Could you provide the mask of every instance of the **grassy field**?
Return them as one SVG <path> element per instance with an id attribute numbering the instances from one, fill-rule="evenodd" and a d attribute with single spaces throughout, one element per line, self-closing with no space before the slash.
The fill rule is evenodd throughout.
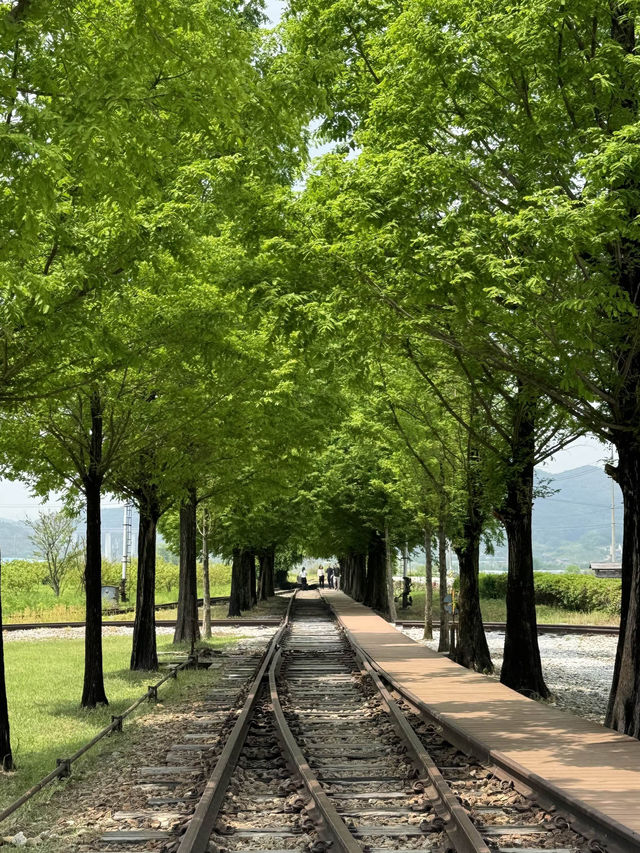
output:
<path id="1" fill-rule="evenodd" d="M 111 714 L 118 714 L 145 692 L 149 684 L 159 679 L 156 673 L 132 673 L 128 669 L 131 646 L 131 636 L 104 637 L 103 643 L 106 692 L 110 706 L 87 711 L 78 707 L 82 690 L 84 643 L 81 639 L 60 639 L 7 642 L 4 648 L 13 750 L 18 770 L 14 773 L 0 776 L 0 807 L 5 806 L 56 766 L 56 758 L 68 756 L 90 739 L 111 720 Z M 190 687 L 211 679 L 211 674 L 201 670 L 184 672 L 161 687 L 159 693 L 160 702 L 168 703 L 185 696 Z M 90 770 L 100 755 L 116 748 L 126 748 L 127 729 L 132 723 L 125 721 L 123 734 L 107 738 L 73 766 L 74 777 Z M 169 637 L 159 637 L 158 651 L 174 650 Z M 220 647 L 231 642 L 228 638 L 213 638 L 207 645 Z M 153 713 L 155 706 L 143 704 L 134 716 Z"/>
<path id="2" fill-rule="evenodd" d="M 619 618 L 608 613 L 599 611 L 583 612 L 572 611 L 539 604 L 536 608 L 538 621 L 543 624 L 607 625 L 619 625 Z M 399 620 L 422 620 L 424 616 L 424 602 L 425 596 L 424 589 L 412 591 L 413 605 L 406 610 L 402 610 L 397 602 L 397 614 Z M 506 604 L 503 600 L 491 599 L 481 599 L 481 609 L 484 620 L 488 622 L 504 622 L 506 618 Z M 439 600 L 438 593 L 434 592 L 434 618 L 438 619 Z"/>

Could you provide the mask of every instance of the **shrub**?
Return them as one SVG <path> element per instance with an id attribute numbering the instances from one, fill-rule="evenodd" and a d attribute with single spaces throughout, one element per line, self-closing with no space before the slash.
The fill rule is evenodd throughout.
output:
<path id="1" fill-rule="evenodd" d="M 535 603 L 575 611 L 586 612 L 598 610 L 613 614 L 620 614 L 621 581 L 616 579 L 598 578 L 591 575 L 557 574 L 546 572 L 534 572 Z M 507 574 L 488 574 L 480 573 L 479 578 L 480 597 L 484 599 L 506 599 Z"/>
<path id="2" fill-rule="evenodd" d="M 621 594 L 621 581 L 616 579 L 598 578 L 588 575 L 568 575 L 545 573 L 534 573 L 536 603 L 554 606 L 569 610 L 588 612 L 594 610 L 600 610 L 613 614 L 620 614 Z"/>
<path id="3" fill-rule="evenodd" d="M 166 560 L 159 556 L 156 561 L 156 591 L 161 592 L 169 593 L 175 590 L 177 594 L 179 583 L 179 566 Z"/>

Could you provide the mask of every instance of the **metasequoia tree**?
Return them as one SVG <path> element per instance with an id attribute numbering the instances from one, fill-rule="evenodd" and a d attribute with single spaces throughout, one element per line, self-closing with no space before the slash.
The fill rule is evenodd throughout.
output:
<path id="1" fill-rule="evenodd" d="M 3 641 L 1 620 L 2 612 L 2 597 L 1 593 L 2 585 L 2 559 L 0 553 L 0 767 L 6 771 L 12 770 L 14 766 L 10 734 L 10 727 L 6 689 L 3 648 Z"/>
<path id="2" fill-rule="evenodd" d="M 45 494 L 54 489 L 68 488 L 83 497 L 85 508 L 85 562 L 84 581 L 86 605 L 85 648 L 85 669 L 81 704 L 86 708 L 107 703 L 103 680 L 102 654 L 101 533 L 101 496 L 124 445 L 131 408 L 128 401 L 126 385 L 117 383 L 114 387 L 104 380 L 89 385 L 68 396 L 67 400 L 43 403 L 29 416 L 5 422 L 4 450 L 13 460 L 12 474 L 29 472 L 30 480 L 39 492 Z M 31 437 L 29 443 L 24 439 L 25 432 Z"/>
<path id="3" fill-rule="evenodd" d="M 514 25 L 505 10 L 496 34 L 493 20 L 484 27 L 481 41 L 474 26 L 475 14 L 455 1 L 433 10 L 429 2 L 407 4 L 399 18 L 391 9 L 332 4 L 322 15 L 310 7 L 288 23 L 289 42 L 297 52 L 312 41 L 345 60 L 324 71 L 333 111 L 324 121 L 324 132 L 335 139 L 352 138 L 362 151 L 356 162 L 344 164 L 334 156 L 326 159 L 321 177 L 328 191 L 319 190 L 321 217 L 314 216 L 313 234 L 317 237 L 319 219 L 332 241 L 331 256 L 340 260 L 340 287 L 350 280 L 359 305 L 366 296 L 406 328 L 408 356 L 420 366 L 414 350 L 430 340 L 460 356 L 460 368 L 474 384 L 479 403 L 502 398 L 502 418 L 496 418 L 500 461 L 506 492 L 496 508 L 510 540 L 509 606 L 503 681 L 525 692 L 546 695 L 537 646 L 530 537 L 534 463 L 560 447 L 571 435 L 558 436 L 558 417 L 548 415 L 549 405 L 536 405 L 541 384 L 552 398 L 551 385 L 533 377 L 548 360 L 540 344 L 554 337 L 549 327 L 523 327 L 531 320 L 518 306 L 535 304 L 535 293 L 525 298 L 506 286 L 509 276 L 517 280 L 531 248 L 525 230 L 535 221 L 524 218 L 507 228 L 509 217 L 523 209 L 532 186 L 570 187 L 576 151 L 540 148 L 540 136 L 550 131 L 536 124 L 512 73 L 507 34 L 524 33 L 529 12 L 523 12 L 521 24 Z M 558 18 L 558 43 L 565 49 L 563 38 L 575 40 L 574 22 L 562 12 Z M 567 110 L 555 80 L 536 94 Z M 534 62 L 529 40 L 518 40 L 522 63 Z M 536 35 L 550 34 L 548 7 L 531 13 L 545 21 Z M 318 48 L 300 63 L 315 73 Z M 505 254 L 477 251 L 478 241 Z M 462 34 L 469 52 L 459 51 L 458 33 Z M 312 202 L 319 185 L 311 181 L 308 197 Z M 549 173 L 547 158 L 557 155 L 554 172 Z M 517 153 L 523 146 L 531 148 L 528 160 Z M 475 66 L 467 60 L 471 55 L 487 61 Z M 422 377 L 438 388 L 426 369 Z M 522 229 L 519 241 L 511 238 L 517 228 Z M 503 93 L 504 101 L 494 99 L 495 90 Z M 500 378 L 491 376 L 499 364 Z M 414 103 L 425 105 L 416 113 Z"/>
<path id="4" fill-rule="evenodd" d="M 368 162 L 375 183 L 368 201 L 360 201 L 359 244 L 373 254 L 361 237 L 375 233 L 393 275 L 371 276 L 361 256 L 357 268 L 360 283 L 425 335 L 484 364 L 487 370 L 516 376 L 524 387 L 540 389 L 575 419 L 579 429 L 590 430 L 617 446 L 619 463 L 608 470 L 620 481 L 625 505 L 621 630 L 607 721 L 611 725 L 634 736 L 640 735 L 640 695 L 636 675 L 640 653 L 640 519 L 635 498 L 640 483 L 638 309 L 635 221 L 637 186 L 635 174 L 638 117 L 637 82 L 632 57 L 636 48 L 634 6 L 623 3 L 497 5 L 488 12 L 481 4 L 421 2 L 409 3 L 388 28 L 369 32 L 363 47 L 381 83 L 363 115 L 357 142 L 362 150 L 356 169 L 361 199 L 367 197 L 361 177 Z M 351 69 L 346 62 L 336 76 L 339 94 Z M 345 29 L 332 32 L 344 52 L 350 37 Z M 378 228 L 381 204 L 385 211 L 383 229 Z"/>
<path id="5" fill-rule="evenodd" d="M 85 371 L 83 388 L 97 366 L 89 357 L 98 333 L 84 304 L 88 295 L 98 295 L 105 285 L 112 296 L 131 280 L 131 259 L 165 228 L 183 199 L 184 175 L 178 166 L 182 161 L 202 194 L 202 169 L 193 167 L 193 150 L 210 141 L 216 160 L 233 154 L 247 124 L 239 115 L 247 105 L 256 114 L 262 108 L 248 81 L 264 84 L 265 75 L 252 61 L 256 37 L 246 19 L 214 1 L 183 7 L 146 6 L 143 16 L 136 4 L 89 3 L 46 5 L 18 1 L 0 18 L 0 76 L 4 80 L 0 97 L 0 167 L 7 183 L 0 212 L 3 234 L 11 235 L 2 254 L 2 354 L 0 398 L 4 415 L 21 396 L 30 401 L 79 384 L 78 366 Z M 81 477 L 93 529 L 87 543 L 91 566 L 95 563 L 98 499 L 104 465 L 100 440 L 102 402 L 97 392 L 91 395 L 92 444 Z M 0 689 L 0 728 L 8 738 L 6 706 Z M 84 698 L 87 705 L 105 698 L 97 683 Z M 93 571 L 88 587 L 94 613 L 98 582 Z M 197 146 L 189 133 L 197 129 Z"/>

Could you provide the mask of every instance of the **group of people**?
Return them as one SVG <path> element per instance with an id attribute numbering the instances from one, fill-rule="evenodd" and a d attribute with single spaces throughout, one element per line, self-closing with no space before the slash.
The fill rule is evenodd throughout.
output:
<path id="1" fill-rule="evenodd" d="M 329 589 L 339 589 L 339 577 L 338 573 L 334 567 L 331 566 L 327 568 L 326 575 Z M 321 589 L 325 589 L 325 572 L 324 568 L 321 564 L 318 568 L 318 584 Z"/>
<path id="2" fill-rule="evenodd" d="M 339 576 L 337 570 L 331 566 L 327 568 L 326 576 L 328 584 L 328 588 L 333 589 L 339 589 Z M 300 570 L 298 577 L 298 580 L 302 589 L 308 588 L 307 575 L 306 568 L 303 566 Z M 318 568 L 318 584 L 321 589 L 325 589 L 325 569 L 321 564 Z"/>

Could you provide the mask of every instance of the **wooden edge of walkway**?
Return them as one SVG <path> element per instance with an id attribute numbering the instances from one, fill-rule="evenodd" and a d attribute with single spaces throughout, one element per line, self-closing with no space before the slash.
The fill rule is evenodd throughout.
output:
<path id="1" fill-rule="evenodd" d="M 640 833 L 544 778 L 500 751 L 484 743 L 457 721 L 453 721 L 419 697 L 388 673 L 380 663 L 362 647 L 333 603 L 337 592 L 332 590 L 328 596 L 324 590 L 317 590 L 328 605 L 351 642 L 393 688 L 440 726 L 451 739 L 453 745 L 485 762 L 490 761 L 505 772 L 505 778 L 512 779 L 525 794 L 532 793 L 543 808 L 565 812 L 566 818 L 577 831 L 589 838 L 595 836 L 604 843 L 605 849 L 617 853 L 640 853 Z M 364 605 L 350 598 L 341 591 L 337 591 L 349 605 L 367 611 L 386 625 L 396 630 L 395 626 Z M 511 691 L 520 698 L 544 708 L 543 704 L 533 699 Z M 428 648 L 404 634 L 408 641 L 432 652 Z M 448 661 L 452 666 L 466 669 L 453 661 Z M 564 712 L 571 717 L 582 720 L 579 716 Z M 469 674 L 486 677 L 468 670 Z M 593 722 L 594 727 L 606 729 Z M 628 736 L 617 733 L 625 740 Z M 500 685 L 505 690 L 512 689 Z M 637 799 L 640 805 L 640 792 Z"/>

